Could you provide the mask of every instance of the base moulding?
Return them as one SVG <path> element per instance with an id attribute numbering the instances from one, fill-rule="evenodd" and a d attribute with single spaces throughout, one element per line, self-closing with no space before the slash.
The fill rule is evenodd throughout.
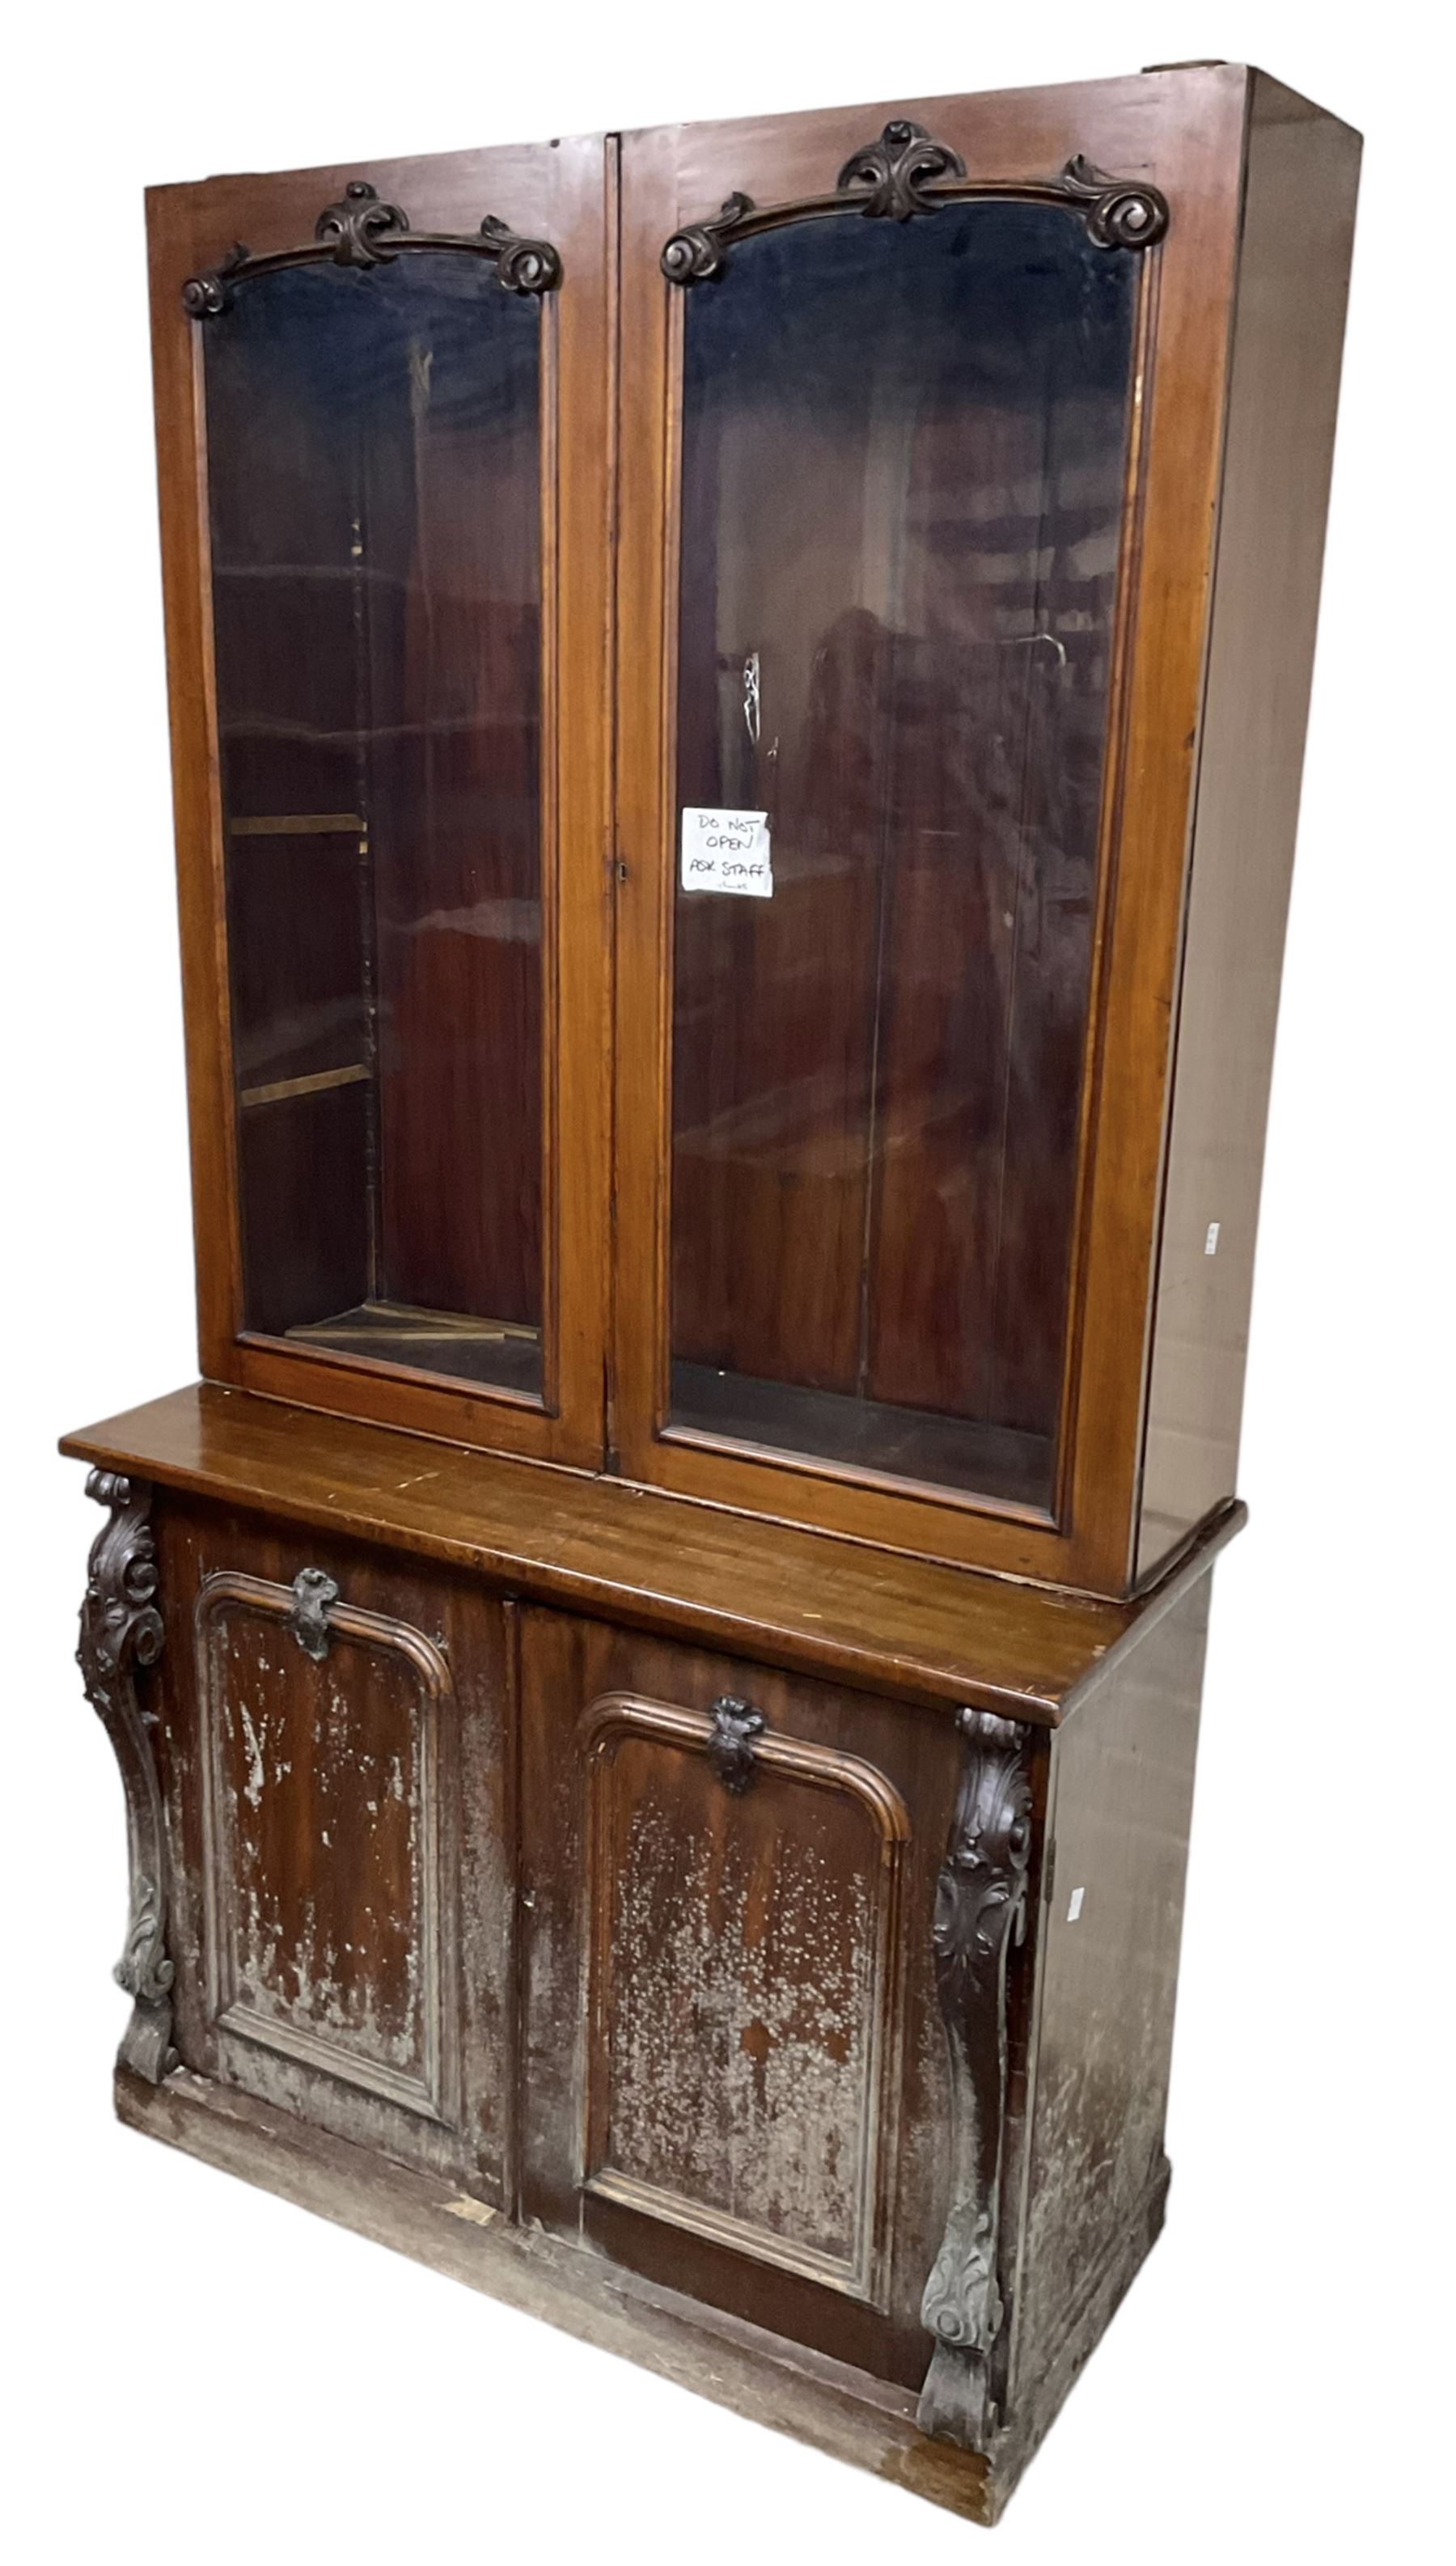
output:
<path id="1" fill-rule="evenodd" d="M 1023 2407 L 1023 2420 L 982 2456 L 921 2435 L 914 2422 L 915 2395 L 661 2288 L 589 2251 L 510 2222 L 504 2213 L 447 2182 L 337 2140 L 229 2088 L 179 2069 L 156 2087 L 121 2066 L 114 2081 L 118 2116 L 126 2125 L 726 2407 L 985 2526 L 995 2523 L 1025 2467 L 1162 2226 L 1168 2177 L 1164 2163 L 1114 2253 L 1094 2276 L 1058 2351 Z"/>

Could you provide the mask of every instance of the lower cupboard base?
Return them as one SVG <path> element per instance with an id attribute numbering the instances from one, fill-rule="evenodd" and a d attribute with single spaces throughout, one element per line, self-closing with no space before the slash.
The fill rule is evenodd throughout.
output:
<path id="1" fill-rule="evenodd" d="M 729 2408 L 985 2526 L 994 2522 L 1160 2230 L 1169 2177 L 1165 2162 L 1133 2220 L 1093 2277 L 1031 2402 L 984 2457 L 926 2438 L 915 2428 L 913 2395 L 645 2281 L 596 2254 L 522 2227 L 447 2183 L 329 2136 L 232 2089 L 179 2069 L 156 2086 L 121 2065 L 115 2079 L 116 2110 L 122 2123 Z"/>

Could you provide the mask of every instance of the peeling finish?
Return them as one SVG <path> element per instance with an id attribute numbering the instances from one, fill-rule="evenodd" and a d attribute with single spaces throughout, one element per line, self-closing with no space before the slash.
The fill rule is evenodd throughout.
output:
<path id="1" fill-rule="evenodd" d="M 295 1606 L 291 1589 L 242 1576 L 205 1579 L 196 1608 L 203 1701 L 210 1742 L 205 1764 L 210 2009 L 220 2028 L 433 2116 L 439 2112 L 441 2055 L 436 1705 L 451 1689 L 445 1663 L 420 1632 L 343 1604 L 331 1608 L 331 1650 L 325 1662 L 276 1644 Z"/>
<path id="2" fill-rule="evenodd" d="M 908 1813 L 884 1775 L 858 1759 L 766 1729 L 756 1741 L 753 1789 L 741 1797 L 724 1791 L 713 1765 L 714 1720 L 702 1714 L 633 1695 L 607 1695 L 588 1711 L 588 2065 L 586 2169 L 590 2189 L 854 2295 L 874 2299 L 883 2288 L 882 2245 L 889 2159 L 886 2084 L 898 2059 L 901 1974 L 896 1922 Z"/>
<path id="3" fill-rule="evenodd" d="M 617 1887 L 612 1925 L 612 1983 L 616 1996 L 609 2032 L 609 2164 L 641 2181 L 850 2262 L 855 2252 L 874 1953 L 869 1898 L 861 1876 L 849 1901 L 817 1844 L 740 1831 L 724 1846 L 702 1831 L 685 1836 L 672 1810 L 644 1801 L 632 1811 Z"/>

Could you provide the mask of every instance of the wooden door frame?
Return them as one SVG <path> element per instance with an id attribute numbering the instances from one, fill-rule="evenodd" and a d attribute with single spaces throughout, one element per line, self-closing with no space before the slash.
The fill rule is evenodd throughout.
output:
<path id="1" fill-rule="evenodd" d="M 700 1499 L 1005 1572 L 1119 1594 L 1132 1575 L 1155 1257 L 1221 466 L 1250 74 L 1235 65 L 1111 82 L 646 131 L 623 137 L 619 401 L 614 1444 L 626 1475 Z M 1166 237 L 1144 253 L 1119 621 L 1083 1104 L 1083 1136 L 1057 1495 L 1047 1514 L 811 1465 L 676 1427 L 664 1433 L 668 1362 L 675 510 L 679 444 L 681 293 L 659 264 L 669 236 L 709 221 L 735 190 L 768 207 L 826 194 L 843 164 L 893 120 L 913 120 L 993 192 L 1043 191 L 1073 159 L 1161 190 L 1172 210 Z"/>
<path id="2" fill-rule="evenodd" d="M 201 1369 L 207 1378 L 313 1408 L 523 1454 L 591 1467 L 602 1460 L 608 1246 L 607 1183 L 608 1105 L 602 1070 L 609 1027 L 609 616 L 615 152 L 602 135 L 564 141 L 208 181 L 147 191 L 147 224 Z M 238 239 L 259 255 L 309 241 L 321 212 L 361 178 L 407 213 L 412 230 L 472 235 L 492 213 L 518 234 L 550 240 L 562 257 L 561 284 L 543 296 L 543 1398 L 441 1382 L 401 1367 L 310 1350 L 245 1332 L 231 1064 L 222 829 L 210 598 L 201 323 L 183 314 L 183 281 L 215 267 Z"/>

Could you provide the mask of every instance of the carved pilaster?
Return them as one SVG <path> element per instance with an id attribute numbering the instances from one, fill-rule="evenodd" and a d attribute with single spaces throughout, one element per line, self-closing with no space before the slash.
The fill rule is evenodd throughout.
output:
<path id="1" fill-rule="evenodd" d="M 937 1990 L 946 2026 L 951 2062 L 951 2202 L 942 2245 L 922 2297 L 922 2320 L 935 2346 L 917 2410 L 920 2430 L 972 2448 L 983 2448 L 994 2422 L 990 2365 L 1004 2315 L 998 2279 L 1001 2156 L 1007 2068 L 1006 1980 L 1008 1948 L 1025 1933 L 1032 1798 L 1027 1730 L 991 1713 L 965 1708 L 958 1719 L 968 1750 L 948 1852 L 938 1879 L 932 1941 Z"/>
<path id="2" fill-rule="evenodd" d="M 156 1606 L 157 1579 L 154 1538 L 148 1520 L 152 1491 L 121 1475 L 93 1470 L 86 1493 L 110 1510 L 91 1552 L 78 1655 L 88 1697 L 107 1727 L 121 1770 L 126 1805 L 129 1867 L 129 1911 L 125 1943 L 114 1975 L 134 2001 L 119 2061 L 151 2083 L 159 2083 L 177 2061 L 171 2043 L 173 1965 L 166 1948 L 169 1885 L 164 1817 L 147 1713 L 140 1707 L 133 1670 L 154 1664 L 162 1647 L 163 1624 Z"/>

